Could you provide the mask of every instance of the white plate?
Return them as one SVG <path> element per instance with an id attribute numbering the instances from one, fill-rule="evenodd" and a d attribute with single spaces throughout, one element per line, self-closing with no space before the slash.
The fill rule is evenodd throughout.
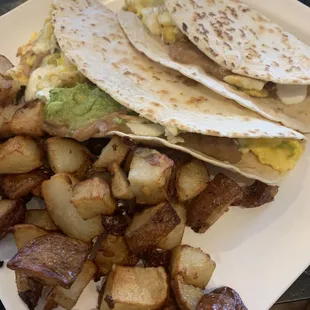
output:
<path id="1" fill-rule="evenodd" d="M 201 248 L 210 254 L 217 264 L 217 268 L 210 284 L 210 288 L 222 285 L 228 285 L 237 290 L 250 310 L 267 310 L 294 281 L 310 263 L 310 248 L 309 244 L 310 232 L 310 172 L 309 167 L 310 145 L 308 145 L 305 154 L 294 172 L 290 174 L 280 187 L 280 192 L 273 203 L 257 209 L 247 210 L 233 208 L 203 235 L 196 234 L 188 229 L 184 238 L 184 242 Z M 13 60 L 18 46 L 25 42 L 33 31 L 39 30 L 44 20 L 48 15 L 50 0 L 31 0 L 11 12 L 0 18 L 0 33 L 1 43 L 0 52 Z M 310 39 L 307 32 L 310 16 L 310 10 L 295 0 L 246 0 L 251 4 L 278 22 L 310 44 Z M 4 267 L 0 269 L 0 297 L 7 310 L 26 310 L 25 306 L 20 300 L 16 291 L 13 272 Z M 95 309 L 97 298 L 96 285 L 92 282 L 84 292 L 78 304 L 74 309 L 83 310 Z M 0 242 L 0 260 L 7 260 L 17 251 L 10 236 Z M 118 9 L 122 4 L 121 0 L 104 1 L 114 9 Z"/>

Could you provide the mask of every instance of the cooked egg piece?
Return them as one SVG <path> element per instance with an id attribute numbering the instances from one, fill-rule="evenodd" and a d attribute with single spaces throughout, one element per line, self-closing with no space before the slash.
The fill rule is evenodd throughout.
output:
<path id="1" fill-rule="evenodd" d="M 302 103 L 307 97 L 308 87 L 307 85 L 292 85 L 276 84 L 276 88 L 277 88 L 276 92 L 278 97 L 281 101 L 283 104 L 290 105 Z"/>
<path id="2" fill-rule="evenodd" d="M 286 172 L 293 169 L 301 156 L 303 152 L 303 144 L 299 141 L 291 139 L 269 139 L 260 138 L 256 139 L 239 139 L 240 151 L 244 153 L 251 152 L 255 154 L 260 162 L 270 166 L 274 169 L 280 172 Z"/>

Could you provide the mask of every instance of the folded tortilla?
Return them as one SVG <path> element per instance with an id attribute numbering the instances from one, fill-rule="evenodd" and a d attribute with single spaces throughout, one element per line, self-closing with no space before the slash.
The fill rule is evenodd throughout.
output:
<path id="1" fill-rule="evenodd" d="M 219 95 L 207 88 L 185 77 L 178 72 L 167 68 L 150 60 L 131 45 L 119 24 L 115 14 L 97 1 L 77 0 L 54 0 L 53 22 L 56 37 L 62 50 L 71 62 L 77 66 L 78 70 L 90 80 L 121 104 L 137 113 L 150 121 L 168 128 L 177 128 L 182 132 L 194 133 L 194 137 L 205 135 L 232 138 L 289 138 L 299 140 L 303 140 L 305 136 L 293 130 L 263 119 L 256 114 Z M 277 182 L 282 175 L 267 165 L 261 164 L 252 153 L 246 153 L 238 164 L 228 164 L 210 157 L 184 144 L 176 144 L 168 142 L 164 137 L 142 137 L 137 134 L 129 136 L 134 139 L 171 147 L 187 152 L 205 161 L 269 183 Z M 107 135 L 99 130 L 93 136 Z"/>
<path id="2" fill-rule="evenodd" d="M 179 27 L 183 32 L 192 42 L 187 43 L 183 48 L 182 53 L 186 53 L 187 48 L 193 49 L 194 48 L 201 49 L 203 52 L 199 61 L 184 63 L 177 61 L 171 57 L 170 50 L 171 46 L 164 44 L 159 36 L 152 35 L 136 14 L 128 11 L 120 11 L 118 14 L 118 19 L 124 31 L 135 48 L 146 55 L 150 59 L 167 67 L 178 71 L 184 75 L 198 82 L 219 94 L 238 103 L 242 106 L 258 113 L 264 117 L 273 121 L 279 122 L 286 126 L 305 133 L 310 132 L 310 92 L 308 92 L 307 98 L 302 102 L 298 104 L 287 105 L 282 103 L 280 99 L 275 95 L 264 98 L 253 97 L 241 90 L 206 72 L 201 64 L 210 57 L 209 61 L 213 59 L 206 51 L 208 44 L 203 38 L 202 34 L 198 35 L 195 31 L 195 23 L 190 21 L 190 16 L 200 14 L 205 15 L 196 7 L 190 7 L 193 1 L 166 1 L 169 12 Z M 303 56 L 310 55 L 310 51 L 309 47 L 299 41 L 291 35 L 287 34 L 292 41 L 290 47 L 289 51 L 287 47 L 283 52 L 285 56 L 281 56 L 276 50 L 268 50 L 264 52 L 265 57 L 259 64 L 259 59 L 244 64 L 243 68 L 256 79 L 268 77 L 268 81 L 273 80 L 283 83 L 300 84 L 310 84 L 310 66 L 302 62 Z M 221 65 L 231 53 L 241 53 L 238 46 L 232 45 L 235 50 L 229 52 L 223 48 L 228 46 L 226 41 L 217 39 L 216 42 L 221 47 L 212 47 L 217 51 L 218 55 L 216 59 Z M 299 66 L 305 66 L 306 73 L 303 75 L 293 72 L 291 68 L 284 64 L 288 57 L 294 60 L 294 65 Z M 280 66 L 269 70 L 268 76 L 263 74 L 266 70 L 258 71 L 263 67 L 272 66 L 273 59 L 277 59 Z M 232 70 L 233 66 L 241 67 L 234 63 L 229 69 L 232 73 L 244 74 L 244 71 Z M 303 47 L 304 54 L 296 56 L 299 46 Z M 254 39 L 247 34 L 243 41 L 247 38 L 249 45 Z M 277 43 L 285 33 L 275 35 Z M 182 25 L 186 19 L 186 31 L 182 30 Z M 188 5 L 191 9 L 192 15 L 185 9 Z M 239 40 L 238 36 L 232 35 L 233 40 Z M 213 42 L 212 38 L 208 38 L 207 42 Z M 270 27 L 275 25 L 268 21 Z M 178 6 L 181 2 L 182 8 Z M 260 50 L 258 44 L 256 49 Z M 267 58 L 269 63 L 265 64 Z M 203 1 L 204 5 L 208 1 Z M 252 67 L 253 72 L 249 72 Z M 178 9 L 173 10 L 174 6 Z M 204 21 L 207 25 L 208 20 Z M 189 53 L 188 58 L 192 57 Z M 294 44 L 298 41 L 298 45 Z M 243 44 L 241 48 L 245 48 Z M 295 53 L 293 57 L 291 53 Z M 247 59 L 247 55 L 243 56 Z M 204 22 L 199 20 L 199 23 Z"/>

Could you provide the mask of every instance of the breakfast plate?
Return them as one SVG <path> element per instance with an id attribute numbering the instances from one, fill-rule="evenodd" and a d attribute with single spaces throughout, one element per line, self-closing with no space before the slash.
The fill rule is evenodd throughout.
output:
<path id="1" fill-rule="evenodd" d="M 272 305 L 310 263 L 310 249 L 308 245 L 310 211 L 308 204 L 309 197 L 310 171 L 309 167 L 310 149 L 308 145 L 302 158 L 294 171 L 290 173 L 280 186 L 280 190 L 274 202 L 257 209 L 242 209 L 234 207 L 204 234 L 197 234 L 187 228 L 183 243 L 202 248 L 205 252 L 209 253 L 218 266 L 208 288 L 212 288 L 224 285 L 232 287 L 239 293 L 247 306 L 251 310 L 260 310 L 269 309 Z M 16 63 L 15 55 L 18 47 L 27 41 L 32 33 L 40 29 L 50 9 L 51 0 L 30 0 L 24 4 L 0 18 L 0 36 L 3 42 L 0 53 Z M 308 21 L 310 17 L 310 10 L 295 0 L 246 0 L 250 5 L 264 13 L 309 44 L 310 38 L 307 33 Z M 14 272 L 4 266 L 0 270 L 0 298 L 7 310 L 16 309 L 27 309 L 19 298 L 15 287 Z M 96 287 L 98 283 L 92 282 L 85 290 L 74 309 L 85 310 L 96 309 L 97 297 Z M 6 261 L 12 257 L 16 251 L 12 237 L 9 236 L 0 241 L 0 260 Z M 122 6 L 122 1 L 114 0 L 102 1 L 115 11 Z M 38 207 L 38 201 L 31 201 L 32 207 Z"/>

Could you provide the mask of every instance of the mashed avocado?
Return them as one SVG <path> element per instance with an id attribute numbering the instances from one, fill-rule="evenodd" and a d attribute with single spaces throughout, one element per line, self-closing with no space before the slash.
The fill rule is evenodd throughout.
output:
<path id="1" fill-rule="evenodd" d="M 260 162 L 264 164 L 269 165 L 274 169 L 280 172 L 285 172 L 294 168 L 296 164 L 303 152 L 302 142 L 290 139 L 265 139 L 262 138 L 258 139 L 239 139 L 240 149 L 244 154 L 250 151 L 255 154 Z"/>
<path id="2" fill-rule="evenodd" d="M 125 114 L 129 112 L 128 110 L 99 88 L 86 83 L 84 84 L 79 84 L 71 88 L 55 88 L 50 91 L 50 97 L 45 106 L 45 120 L 49 123 L 60 126 L 66 126 L 73 130 L 83 127 L 95 120 L 115 112 L 121 112 Z"/>

